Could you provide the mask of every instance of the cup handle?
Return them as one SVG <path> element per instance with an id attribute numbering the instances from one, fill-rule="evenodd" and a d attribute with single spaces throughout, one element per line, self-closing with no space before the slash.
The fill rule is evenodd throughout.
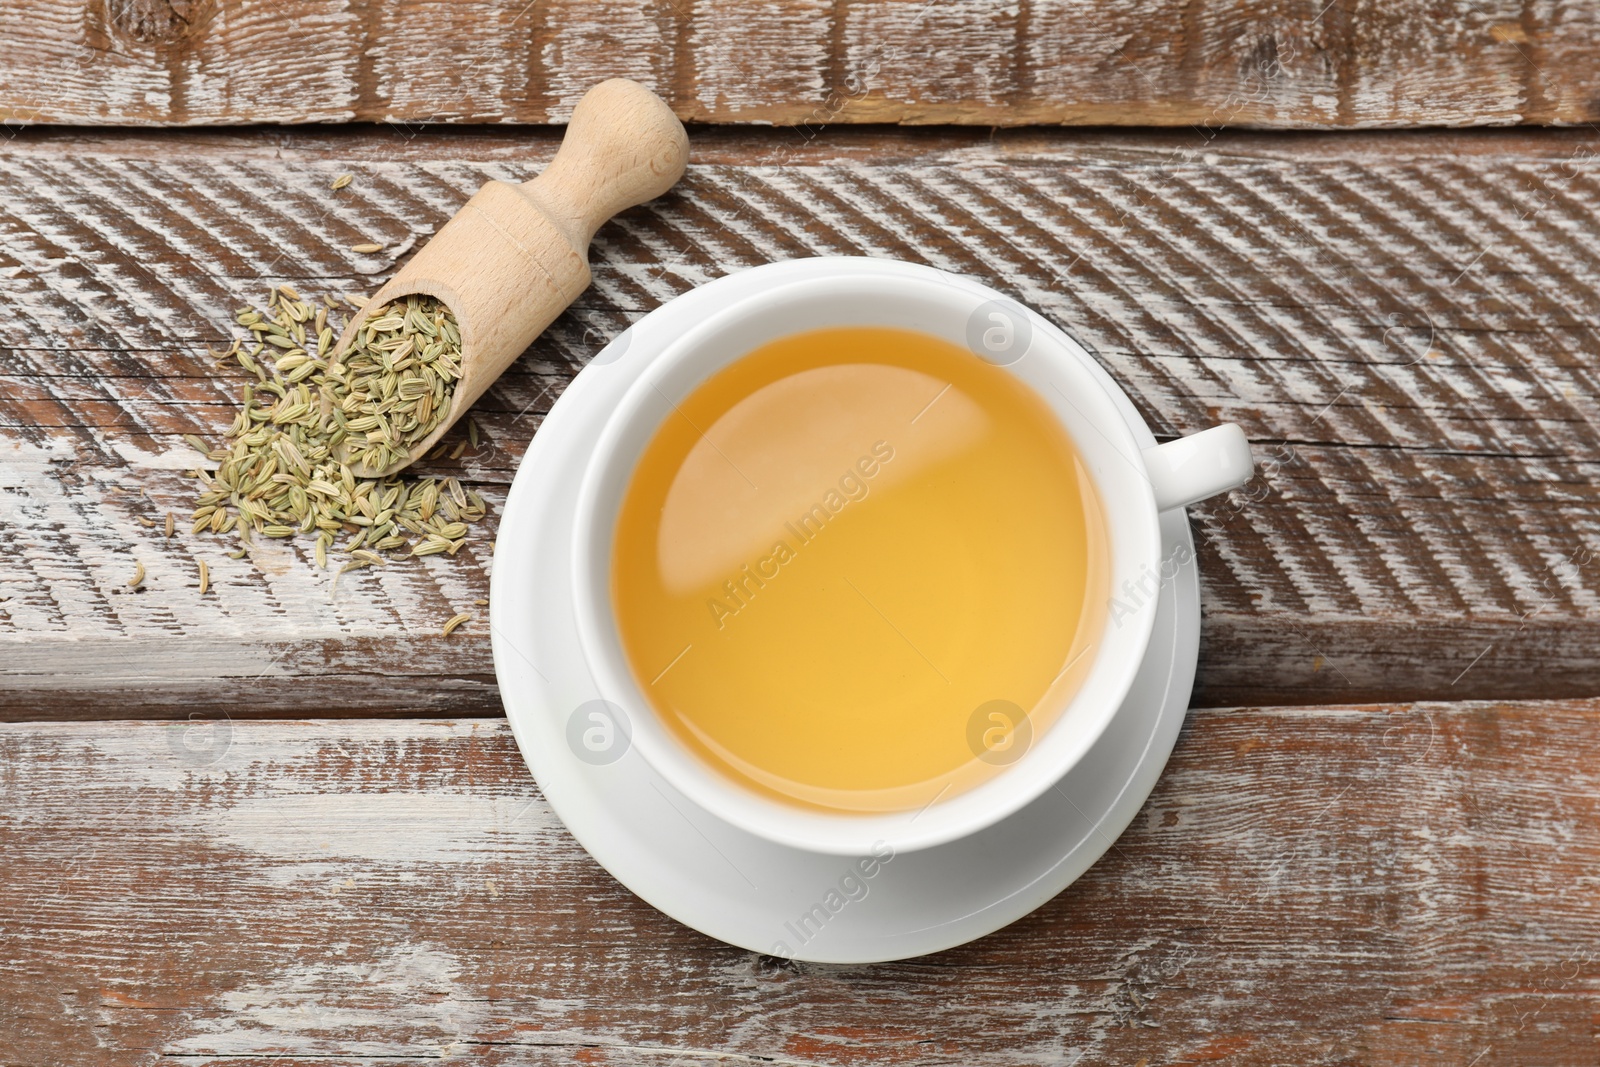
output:
<path id="1" fill-rule="evenodd" d="M 1227 423 L 1143 450 L 1142 455 L 1159 512 L 1180 508 L 1244 484 L 1254 475 L 1254 465 L 1247 438 L 1239 426 Z"/>

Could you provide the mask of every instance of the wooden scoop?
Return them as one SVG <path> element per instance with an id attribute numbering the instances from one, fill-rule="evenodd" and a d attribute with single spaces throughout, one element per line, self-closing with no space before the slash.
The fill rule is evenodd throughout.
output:
<path id="1" fill-rule="evenodd" d="M 579 100 L 556 157 L 538 177 L 518 185 L 494 180 L 485 184 L 414 257 L 374 294 L 368 312 L 413 293 L 438 297 L 454 314 L 462 336 L 461 377 L 455 382 L 449 409 L 433 432 L 412 447 L 407 458 L 379 471 L 355 466 L 355 473 L 370 477 L 393 474 L 426 453 L 506 368 L 587 287 L 591 279 L 586 253 L 594 232 L 615 213 L 664 194 L 684 173 L 689 145 L 683 126 L 659 97 L 633 81 L 615 78 L 596 85 Z M 354 317 L 336 344 L 341 357 L 368 315 Z"/>

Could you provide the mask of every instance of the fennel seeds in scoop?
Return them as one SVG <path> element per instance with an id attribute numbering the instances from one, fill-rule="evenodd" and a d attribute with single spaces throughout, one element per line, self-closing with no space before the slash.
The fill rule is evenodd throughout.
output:
<path id="1" fill-rule="evenodd" d="M 350 463 L 381 469 L 431 433 L 447 413 L 460 371 L 460 333 L 452 313 L 437 299 L 415 294 L 367 313 L 348 350 L 338 359 L 332 349 L 343 324 L 330 318 L 339 308 L 333 297 L 307 303 L 288 285 L 270 291 L 265 310 L 240 309 L 236 322 L 250 332 L 250 342 L 238 338 L 222 358 L 235 360 L 256 379 L 242 388 L 242 406 L 219 449 L 190 436 L 190 443 L 220 465 L 215 472 L 195 471 L 203 486 L 192 519 L 193 533 L 235 533 L 245 545 L 256 535 L 281 539 L 314 534 L 317 565 L 327 567 L 330 549 L 347 555 L 343 569 L 383 564 L 382 553 L 416 556 L 456 552 L 464 545 L 469 526 L 487 513 L 483 499 L 453 478 L 360 477 Z"/>

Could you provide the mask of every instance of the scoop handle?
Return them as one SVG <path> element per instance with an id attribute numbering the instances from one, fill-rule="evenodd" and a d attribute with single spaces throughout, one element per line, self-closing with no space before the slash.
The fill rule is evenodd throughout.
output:
<path id="1" fill-rule="evenodd" d="M 522 188 L 563 231 L 577 252 L 584 254 L 595 231 L 613 215 L 664 194 L 684 173 L 689 151 L 685 129 L 667 105 L 651 91 L 631 80 L 613 79 L 594 86 L 576 105 L 557 155 L 539 176 L 522 184 Z"/>
<path id="2" fill-rule="evenodd" d="M 591 281 L 586 255 L 593 233 L 614 214 L 665 193 L 686 170 L 688 135 L 668 106 L 644 86 L 616 78 L 593 87 L 577 104 L 557 155 L 538 177 L 518 185 L 491 179 L 372 297 L 374 308 L 413 292 L 437 297 L 454 312 L 462 334 L 461 372 L 447 414 L 429 436 L 412 446 L 408 457 L 379 472 L 360 470 L 361 475 L 392 474 L 424 454 Z M 337 345 L 343 352 L 360 327 L 362 316 L 355 316 Z"/>

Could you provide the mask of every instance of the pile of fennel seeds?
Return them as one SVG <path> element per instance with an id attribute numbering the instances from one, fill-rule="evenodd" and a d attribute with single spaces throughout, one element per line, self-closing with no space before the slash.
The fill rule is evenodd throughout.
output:
<path id="1" fill-rule="evenodd" d="M 315 561 L 326 569 L 330 549 L 348 557 L 340 571 L 385 563 L 385 556 L 453 555 L 464 545 L 469 526 L 487 513 L 482 498 L 452 478 L 359 477 L 341 457 L 379 469 L 433 431 L 447 412 L 460 368 L 460 334 L 452 313 L 435 298 L 412 295 L 369 313 L 342 359 L 333 359 L 333 346 L 343 324 L 330 317 L 340 306 L 332 296 L 310 304 L 286 284 L 269 292 L 265 309 L 240 308 L 236 321 L 250 333 L 218 358 L 236 361 L 257 380 L 243 386 L 241 409 L 225 435 L 229 443 L 213 449 L 194 436 L 187 440 L 218 465 L 216 472 L 194 471 L 203 486 L 193 516 L 193 533 L 237 534 L 242 546 L 229 554 L 240 558 L 255 535 L 282 539 L 315 534 Z M 349 301 L 359 312 L 365 302 Z"/>

